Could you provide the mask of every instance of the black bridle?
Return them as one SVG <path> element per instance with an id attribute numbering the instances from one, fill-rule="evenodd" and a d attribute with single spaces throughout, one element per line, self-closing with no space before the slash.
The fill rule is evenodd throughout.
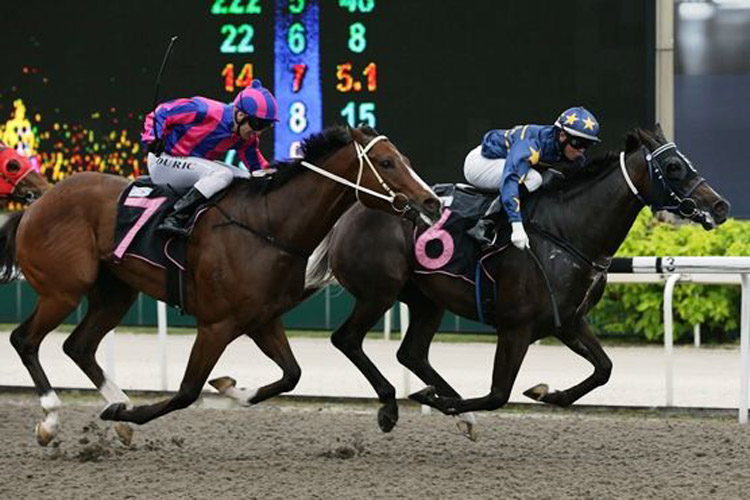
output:
<path id="1" fill-rule="evenodd" d="M 642 147 L 647 165 L 649 180 L 648 192 L 642 196 L 635 187 L 627 174 L 624 163 L 624 153 L 621 153 L 621 167 L 632 192 L 643 204 L 651 207 L 652 211 L 666 210 L 671 213 L 702 223 L 706 215 L 698 208 L 698 204 L 691 196 L 699 186 L 705 182 L 704 178 L 699 175 L 690 162 L 677 148 L 674 143 L 669 142 L 659 147 L 652 152 Z M 679 184 L 675 182 L 667 175 L 665 166 L 670 160 L 679 162 L 685 169 L 685 174 Z M 683 186 L 687 180 L 687 186 Z"/>

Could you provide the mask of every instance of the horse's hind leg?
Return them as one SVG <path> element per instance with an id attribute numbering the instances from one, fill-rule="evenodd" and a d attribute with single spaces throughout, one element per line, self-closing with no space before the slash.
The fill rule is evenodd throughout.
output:
<path id="1" fill-rule="evenodd" d="M 129 398 L 100 367 L 96 360 L 95 354 L 103 337 L 120 322 L 137 296 L 136 291 L 117 279 L 107 269 L 103 268 L 95 285 L 88 295 L 88 305 L 85 317 L 66 340 L 63 346 L 64 351 L 89 378 L 109 404 L 120 402 L 130 404 Z M 114 428 L 120 440 L 127 445 L 131 443 L 133 431 L 126 423 L 117 423 Z"/>
<path id="2" fill-rule="evenodd" d="M 344 353 L 366 378 L 376 392 L 382 405 L 378 412 L 378 424 L 383 432 L 390 432 L 398 421 L 398 407 L 396 401 L 396 389 L 383 375 L 369 358 L 362 348 L 363 340 L 368 332 L 392 305 L 394 296 L 389 294 L 384 294 L 378 299 L 364 300 L 358 298 L 351 314 L 344 323 L 333 333 L 331 340 L 334 346 Z"/>
<path id="3" fill-rule="evenodd" d="M 38 298 L 36 307 L 32 315 L 12 332 L 10 340 L 30 374 L 33 381 L 43 409 L 45 413 L 45 419 L 37 425 L 35 431 L 37 440 L 40 445 L 45 446 L 56 436 L 59 422 L 58 410 L 61 406 L 61 402 L 52 387 L 39 361 L 38 353 L 39 347 L 45 336 L 62 322 L 75 308 L 79 302 L 79 297 L 62 295 L 54 296 L 43 295 Z"/>
<path id="4" fill-rule="evenodd" d="M 577 385 L 561 391 L 549 392 L 547 384 L 540 384 L 523 392 L 527 397 L 550 404 L 564 407 L 570 405 L 595 388 L 605 384 L 609 379 L 612 368 L 612 363 L 602 348 L 599 342 L 591 331 L 586 319 L 581 317 L 570 326 L 564 328 L 558 336 L 561 341 L 572 350 L 590 362 L 594 367 L 594 372 L 587 378 Z"/>
<path id="5" fill-rule="evenodd" d="M 208 382 L 221 393 L 237 401 L 244 406 L 248 406 L 262 402 L 283 392 L 291 391 L 296 387 L 301 375 L 301 371 L 288 343 L 281 318 L 277 317 L 264 327 L 253 331 L 248 334 L 265 355 L 274 361 L 282 370 L 282 378 L 272 383 L 257 389 L 250 390 L 236 387 L 236 381 L 230 377 L 221 377 Z"/>
<path id="6" fill-rule="evenodd" d="M 206 381 L 211 371 L 228 344 L 237 337 L 238 328 L 234 320 L 229 320 L 213 324 L 199 324 L 196 338 L 193 345 L 187 367 L 178 392 L 171 398 L 154 404 L 137 406 L 130 408 L 123 402 L 114 403 L 105 408 L 100 416 L 103 420 L 124 421 L 142 424 L 176 410 L 185 408 L 197 400 Z"/>

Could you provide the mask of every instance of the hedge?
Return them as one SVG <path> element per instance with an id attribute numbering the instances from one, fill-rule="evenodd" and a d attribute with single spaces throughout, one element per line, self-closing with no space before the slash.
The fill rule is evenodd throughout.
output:
<path id="1" fill-rule="evenodd" d="M 643 210 L 618 252 L 617 256 L 743 256 L 750 255 L 750 221 L 739 221 L 731 219 L 713 231 L 705 231 L 700 225 L 689 223 L 674 223 L 660 221 L 653 217 L 650 210 Z M 663 285 L 627 284 L 609 284 L 601 301 L 589 314 L 589 320 L 598 332 L 607 336 L 636 336 L 655 342 L 663 339 L 663 319 L 662 315 Z M 693 325 L 701 324 L 703 341 L 711 342 L 723 342 L 734 338 L 739 325 L 740 303 L 740 286 L 678 284 L 674 291 L 675 341 L 689 341 L 692 337 Z"/>

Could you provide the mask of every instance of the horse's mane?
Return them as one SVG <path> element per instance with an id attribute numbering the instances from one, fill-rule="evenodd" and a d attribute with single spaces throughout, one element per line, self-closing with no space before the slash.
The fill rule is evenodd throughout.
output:
<path id="1" fill-rule="evenodd" d="M 293 179 L 309 170 L 300 164 L 303 160 L 314 164 L 319 161 L 351 143 L 353 139 L 350 128 L 342 125 L 335 125 L 326 128 L 321 132 L 312 134 L 305 138 L 301 145 L 302 158 L 298 158 L 279 161 L 271 164 L 270 167 L 277 170 L 267 178 L 262 178 L 237 179 L 234 184 L 239 186 L 245 193 L 250 196 L 275 190 L 286 184 Z M 364 126 L 357 129 L 368 136 L 378 136 L 377 131 L 370 127 Z"/>
<path id="2" fill-rule="evenodd" d="M 602 155 L 588 161 L 583 167 L 567 172 L 565 178 L 556 184 L 553 191 L 567 199 L 573 198 L 587 192 L 589 188 L 608 176 L 614 168 L 619 168 L 619 151 L 607 151 Z M 634 151 L 644 144 L 640 136 L 652 137 L 654 141 L 659 142 L 654 133 L 643 129 L 635 129 L 626 133 L 624 150 L 626 155 Z"/>

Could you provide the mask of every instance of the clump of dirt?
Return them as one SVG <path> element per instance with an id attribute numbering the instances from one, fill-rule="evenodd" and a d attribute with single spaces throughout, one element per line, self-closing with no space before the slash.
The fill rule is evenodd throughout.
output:
<path id="1" fill-rule="evenodd" d="M 366 454 L 366 451 L 362 437 L 360 434 L 356 434 L 350 438 L 348 443 L 342 443 L 341 438 L 337 437 L 333 446 L 330 449 L 318 454 L 324 458 L 346 460 Z"/>
<path id="2" fill-rule="evenodd" d="M 93 421 L 82 427 L 83 436 L 77 442 L 84 446 L 74 454 L 74 458 L 80 462 L 98 462 L 103 458 L 108 457 L 112 454 L 113 438 L 109 436 L 109 427 L 100 427 Z"/>

